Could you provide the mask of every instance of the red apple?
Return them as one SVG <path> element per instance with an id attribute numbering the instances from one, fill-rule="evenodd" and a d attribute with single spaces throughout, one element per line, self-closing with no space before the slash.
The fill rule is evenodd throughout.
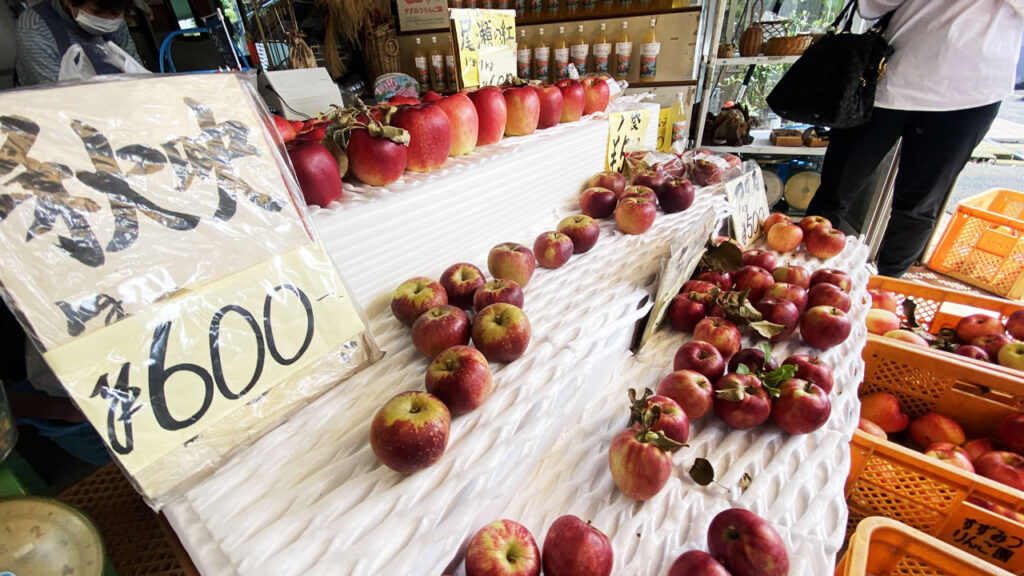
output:
<path id="1" fill-rule="evenodd" d="M 995 450 L 992 440 L 988 438 L 979 438 L 966 442 L 962 447 L 972 462 L 983 454 Z"/>
<path id="2" fill-rule="evenodd" d="M 724 318 L 718 317 L 708 317 L 698 322 L 694 329 L 693 340 L 707 342 L 713 345 L 721 354 L 723 358 L 729 358 L 739 350 L 741 345 L 741 335 L 735 323 Z"/>
<path id="3" fill-rule="evenodd" d="M 1024 340 L 1024 308 L 1015 311 L 1008 316 L 1005 326 L 1005 330 L 1016 340 Z"/>
<path id="4" fill-rule="evenodd" d="M 812 285 L 808 293 L 807 307 L 812 308 L 818 306 L 831 306 L 839 309 L 844 312 L 848 312 L 852 305 L 852 301 L 849 295 L 841 289 L 833 284 L 822 283 Z"/>
<path id="5" fill-rule="evenodd" d="M 774 282 L 772 274 L 763 268 L 755 265 L 746 265 L 730 273 L 730 277 L 733 283 L 732 290 L 737 291 L 749 290 L 747 298 L 750 302 L 756 302 L 763 298 L 766 291 Z"/>
<path id="6" fill-rule="evenodd" d="M 274 125 L 277 131 L 277 135 L 279 139 L 275 139 L 275 142 L 279 144 L 289 142 L 295 139 L 297 135 L 296 130 L 290 121 L 282 117 L 274 115 L 272 117 Z"/>
<path id="7" fill-rule="evenodd" d="M 573 515 L 564 515 L 555 520 L 548 529 L 543 546 L 543 573 L 547 576 L 610 576 L 613 566 L 614 554 L 608 537 L 601 531 Z"/>
<path id="8" fill-rule="evenodd" d="M 479 129 L 479 118 L 475 107 L 469 97 L 461 93 L 456 93 L 439 100 L 436 105 L 446 113 L 450 126 L 450 145 L 449 156 L 456 156 L 468 153 L 476 147 Z"/>
<path id="9" fill-rule="evenodd" d="M 693 292 L 703 295 L 715 294 L 718 290 L 716 285 L 710 282 L 695 279 L 693 280 L 689 280 L 684 283 L 680 291 L 680 294 L 687 294 Z"/>
<path id="10" fill-rule="evenodd" d="M 512 520 L 503 519 L 495 521 L 480 529 L 471 540 L 466 553 L 465 566 L 467 576 L 539 576 L 541 569 L 541 555 L 531 533 L 522 525 Z"/>
<path id="11" fill-rule="evenodd" d="M 614 212 L 617 201 L 616 193 L 611 190 L 595 186 L 586 188 L 581 194 L 579 201 L 581 210 L 584 214 L 593 218 L 603 219 L 611 216 Z"/>
<path id="12" fill-rule="evenodd" d="M 864 418 L 859 418 L 858 429 L 868 434 L 884 439 L 888 439 L 888 436 L 884 430 L 876 424 Z"/>
<path id="13" fill-rule="evenodd" d="M 910 330 L 899 329 L 887 332 L 882 336 L 886 338 L 890 338 L 918 346 L 928 348 L 929 344 L 927 340 Z"/>
<path id="14" fill-rule="evenodd" d="M 714 346 L 707 342 L 695 341 L 689 341 L 681 345 L 677 350 L 674 356 L 673 370 L 692 370 L 705 376 L 709 381 L 714 382 L 724 374 L 725 368 L 725 362 L 720 352 Z"/>
<path id="15" fill-rule="evenodd" d="M 971 345 L 979 347 L 986 351 L 990 358 L 997 358 L 1000 349 L 1013 342 L 1013 339 L 1004 334 L 988 334 L 976 338 L 970 342 Z"/>
<path id="16" fill-rule="evenodd" d="M 684 178 L 668 179 L 661 187 L 656 189 L 658 203 L 666 213 L 672 213 L 685 211 L 692 205 L 695 193 L 694 188 L 691 182 Z"/>
<path id="17" fill-rule="evenodd" d="M 642 186 L 630 185 L 632 186 L 627 186 L 619 200 L 621 200 L 630 197 L 637 197 L 642 198 L 654 205 L 657 205 L 657 196 L 652 188 Z"/>
<path id="18" fill-rule="evenodd" d="M 774 298 L 791 302 L 796 306 L 799 313 L 802 314 L 807 307 L 808 301 L 808 295 L 805 289 L 797 285 L 784 282 L 777 281 L 765 290 L 763 298 Z"/>
<path id="19" fill-rule="evenodd" d="M 795 285 L 808 290 L 810 286 L 810 274 L 805 268 L 795 265 L 785 265 L 775 268 L 772 272 L 773 279 L 777 282 L 782 282 Z"/>
<path id="20" fill-rule="evenodd" d="M 318 142 L 303 139 L 290 141 L 286 148 L 304 199 L 308 205 L 313 205 L 324 207 L 342 197 L 343 189 L 338 165 L 330 151 Z"/>
<path id="21" fill-rule="evenodd" d="M 537 129 L 545 129 L 557 125 L 561 120 L 563 109 L 563 97 L 562 92 L 557 86 L 551 85 L 535 85 L 534 88 L 539 99 L 540 109 Z"/>
<path id="22" fill-rule="evenodd" d="M 346 151 L 349 163 L 349 171 L 362 182 L 374 186 L 384 186 L 398 180 L 406 169 L 407 162 L 408 146 L 383 137 L 372 137 L 366 129 L 355 129 L 350 132 L 348 145 Z"/>
<path id="23" fill-rule="evenodd" d="M 448 303 L 447 293 L 441 284 L 426 277 L 415 277 L 400 284 L 392 294 L 391 309 L 396 318 L 407 326 L 411 326 L 420 315 L 431 309 Z"/>
<path id="24" fill-rule="evenodd" d="M 731 289 L 732 285 L 731 277 L 729 273 L 710 270 L 706 270 L 698 273 L 695 279 L 707 282 L 713 284 L 719 288 L 719 289 L 727 291 Z"/>
<path id="25" fill-rule="evenodd" d="M 851 332 L 851 325 L 846 313 L 839 309 L 831 306 L 816 306 L 808 309 L 800 320 L 800 328 L 801 336 L 806 343 L 821 350 L 826 350 L 844 342 Z"/>
<path id="26" fill-rule="evenodd" d="M 769 272 L 775 270 L 777 263 L 777 258 L 775 254 L 769 251 L 761 249 L 749 249 L 742 252 L 742 262 L 744 266 L 757 266 Z"/>
<path id="27" fill-rule="evenodd" d="M 413 391 L 400 394 L 388 401 L 376 414 L 371 423 L 369 437 L 372 450 L 380 461 L 393 470 L 406 474 L 410 474 L 428 467 L 440 459 L 446 449 L 450 426 L 450 412 L 440 399 L 426 392 Z"/>
<path id="28" fill-rule="evenodd" d="M 532 134 L 537 129 L 540 116 L 540 100 L 535 90 L 529 86 L 506 88 L 503 92 L 506 101 L 507 111 L 507 121 L 505 129 L 505 136 L 520 136 Z"/>
<path id="29" fill-rule="evenodd" d="M 792 365 L 796 367 L 796 371 L 794 377 L 801 379 L 810 381 L 818 385 L 827 393 L 831 393 L 834 386 L 833 373 L 831 367 L 820 358 L 804 354 L 796 354 L 788 357 L 783 363 L 783 365 Z"/>
<path id="30" fill-rule="evenodd" d="M 688 332 L 693 330 L 697 323 L 707 316 L 707 310 L 705 304 L 691 297 L 690 293 L 676 295 L 669 303 L 668 314 L 671 323 L 675 329 Z"/>
<path id="31" fill-rule="evenodd" d="M 534 273 L 536 266 L 536 259 L 534 254 L 528 247 L 512 242 L 495 245 L 489 252 L 487 263 L 488 270 L 495 279 L 509 279 L 514 281 L 522 287 L 526 286 Z"/>
<path id="32" fill-rule="evenodd" d="M 732 427 L 738 429 L 748 429 L 758 426 L 768 420 L 771 410 L 771 403 L 769 395 L 758 378 L 752 374 L 727 373 L 714 383 L 714 393 L 713 408 L 716 416 Z"/>
<path id="33" fill-rule="evenodd" d="M 869 288 L 868 291 L 872 299 L 871 307 L 886 310 L 894 314 L 898 314 L 898 305 L 895 293 L 888 291 L 875 288 Z"/>
<path id="34" fill-rule="evenodd" d="M 648 398 L 644 405 L 644 409 L 648 410 L 654 406 L 658 406 L 660 410 L 660 415 L 651 428 L 652 431 L 661 432 L 667 437 L 680 444 L 685 444 L 689 436 L 689 417 L 677 402 L 667 396 L 655 395 Z M 635 423 L 634 430 L 640 431 L 641 423 Z"/>
<path id="35" fill-rule="evenodd" d="M 524 296 L 521 286 L 513 280 L 505 279 L 495 279 L 487 282 L 474 293 L 473 300 L 473 307 L 478 312 L 491 304 L 500 303 L 507 303 L 522 308 L 524 303 Z"/>
<path id="36" fill-rule="evenodd" d="M 806 434 L 817 430 L 827 422 L 831 412 L 831 403 L 827 393 L 820 386 L 805 380 L 792 378 L 782 382 L 780 396 L 772 401 L 771 417 L 774 423 L 789 434 Z"/>
<path id="37" fill-rule="evenodd" d="M 392 125 L 406 129 L 409 133 L 409 141 L 407 169 L 419 172 L 427 172 L 438 169 L 446 162 L 451 146 L 451 125 L 445 112 L 435 104 L 423 104 L 412 106 L 402 106 L 392 115 Z"/>
<path id="38" fill-rule="evenodd" d="M 1002 347 L 999 351 L 996 358 L 999 365 L 1018 370 L 1024 371 L 1024 342 L 1013 342 Z"/>
<path id="39" fill-rule="evenodd" d="M 753 305 L 762 315 L 763 320 L 783 326 L 781 332 L 770 337 L 769 342 L 778 342 L 786 339 L 794 332 L 800 319 L 800 312 L 795 303 L 780 298 L 764 297 Z"/>
<path id="40" fill-rule="evenodd" d="M 413 323 L 411 333 L 413 344 L 428 360 L 432 359 L 443 350 L 452 346 L 468 344 L 470 335 L 469 330 L 470 326 L 468 318 L 462 309 L 452 305 L 444 305 L 429 310 L 418 317 Z"/>
<path id="41" fill-rule="evenodd" d="M 722 565 L 709 554 L 703 551 L 697 550 L 690 550 L 678 556 L 669 569 L 668 576 L 732 576 Z"/>
<path id="42" fill-rule="evenodd" d="M 563 79 L 556 83 L 561 92 L 563 100 L 563 104 L 560 122 L 573 122 L 579 120 L 582 116 L 584 108 L 584 87 L 579 81 Z"/>
<path id="43" fill-rule="evenodd" d="M 600 226 L 592 217 L 583 214 L 566 217 L 562 219 L 558 224 L 556 228 L 557 231 L 571 238 L 573 245 L 573 254 L 579 254 L 584 253 L 590 250 L 596 243 L 600 234 Z"/>
<path id="44" fill-rule="evenodd" d="M 711 383 L 706 376 L 696 371 L 683 369 L 674 371 L 666 376 L 659 384 L 657 388 L 657 395 L 673 399 L 681 408 L 690 421 L 698 420 L 708 413 L 711 409 L 713 397 L 713 391 Z"/>
<path id="45" fill-rule="evenodd" d="M 574 250 L 574 243 L 568 235 L 556 231 L 541 233 L 534 242 L 533 251 L 535 255 L 537 264 L 545 268 L 556 269 L 567 263 Z"/>
<path id="46" fill-rule="evenodd" d="M 658 190 L 665 182 L 665 176 L 660 172 L 656 170 L 646 170 L 638 172 L 633 175 L 629 182 L 630 186 L 639 186 L 649 188 L 652 192 Z"/>
<path id="47" fill-rule="evenodd" d="M 949 443 L 936 443 L 926 448 L 924 454 L 929 457 L 946 462 L 946 463 L 972 473 L 975 471 L 970 458 L 966 451 L 959 446 Z"/>
<path id="48" fill-rule="evenodd" d="M 457 345 L 446 349 L 436 355 L 426 371 L 425 382 L 426 390 L 440 399 L 454 415 L 465 414 L 477 408 L 490 396 L 492 388 L 492 376 L 486 359 L 480 351 L 470 346 Z"/>
<path id="49" fill-rule="evenodd" d="M 848 273 L 839 269 L 829 268 L 816 270 L 811 276 L 809 286 L 813 289 L 813 286 L 823 283 L 831 284 L 839 288 L 845 293 L 849 293 L 852 288 L 852 281 Z"/>
<path id="50" fill-rule="evenodd" d="M 992 360 L 988 353 L 983 349 L 977 346 L 969 345 L 963 345 L 956 348 L 953 352 L 955 354 L 983 361 L 987 362 L 991 362 Z"/>
<path id="51" fill-rule="evenodd" d="M 500 88 L 491 85 L 469 93 L 468 96 L 476 108 L 478 119 L 478 130 L 477 147 L 496 143 L 500 141 L 504 135 L 507 122 L 507 107 L 505 99 Z"/>
<path id="52" fill-rule="evenodd" d="M 832 224 L 828 219 L 821 216 L 807 216 L 802 218 L 798 224 L 802 229 L 806 237 L 812 229 L 823 228 L 827 230 L 832 229 Z"/>
<path id="53" fill-rule="evenodd" d="M 982 336 L 1004 334 L 1004 328 L 997 318 L 984 314 L 979 314 L 970 315 L 960 319 L 957 324 L 955 329 L 958 339 L 964 343 L 971 343 L 976 339 Z"/>
<path id="54" fill-rule="evenodd" d="M 873 308 L 867 311 L 866 324 L 869 333 L 878 335 L 882 335 L 893 330 L 898 330 L 900 325 L 900 318 L 895 314 L 887 310 L 877 308 Z"/>
<path id="55" fill-rule="evenodd" d="M 860 397 L 861 404 L 860 417 L 869 420 L 877 425 L 887 433 L 895 433 L 903 431 L 908 425 L 910 420 L 908 415 L 904 412 L 900 400 L 893 394 L 886 392 L 876 392 Z"/>
<path id="56" fill-rule="evenodd" d="M 993 451 L 980 456 L 973 462 L 976 472 L 980 475 L 1024 492 L 1024 456 L 1009 451 Z"/>
<path id="57" fill-rule="evenodd" d="M 800 245 L 803 240 L 803 231 L 796 224 L 790 223 L 780 223 L 767 232 L 767 244 L 774 250 L 786 253 L 795 251 Z"/>
<path id="58" fill-rule="evenodd" d="M 672 470 L 672 460 L 671 453 L 664 451 L 649 440 L 648 435 L 654 434 L 641 432 L 631 429 L 626 429 L 617 434 L 611 442 L 608 455 L 609 466 L 615 484 L 619 490 L 629 498 L 639 501 L 648 500 L 657 494 L 667 482 Z"/>
<path id="59" fill-rule="evenodd" d="M 642 234 L 648 230 L 654 222 L 656 214 L 656 208 L 654 204 L 642 198 L 636 197 L 628 197 L 619 202 L 614 213 L 617 226 L 623 233 L 631 235 Z"/>
<path id="60" fill-rule="evenodd" d="M 841 230 L 835 229 L 825 229 L 821 226 L 813 229 L 805 235 L 805 242 L 807 251 L 813 256 L 824 260 L 835 256 L 839 254 L 845 249 L 846 243 L 846 235 Z"/>
<path id="61" fill-rule="evenodd" d="M 997 438 L 999 442 L 1005 449 L 1024 455 L 1024 414 L 1018 412 L 1010 414 L 1003 418 L 997 430 Z"/>
<path id="62" fill-rule="evenodd" d="M 598 187 L 607 189 L 613 191 L 616 196 L 616 200 L 624 192 L 626 185 L 625 177 L 620 173 L 612 171 L 603 171 L 595 174 L 586 182 L 586 187 Z"/>
<path id="63" fill-rule="evenodd" d="M 767 216 L 762 223 L 762 227 L 765 233 L 769 233 L 772 227 L 776 224 L 782 223 L 789 224 L 793 224 L 793 219 L 789 216 L 783 213 L 775 212 Z"/>
<path id="64" fill-rule="evenodd" d="M 473 344 L 481 351 L 488 360 L 498 362 L 511 362 L 519 358 L 527 348 L 531 337 L 529 320 L 520 308 L 507 303 L 496 303 L 488 306 L 479 311 L 473 321 L 471 331 Z"/>
<path id="65" fill-rule="evenodd" d="M 790 570 L 788 555 L 784 542 L 775 529 L 761 517 L 745 509 L 733 508 L 724 511 L 715 516 L 708 529 L 708 550 L 711 556 L 719 560 L 732 576 L 788 576 Z"/>
<path id="66" fill-rule="evenodd" d="M 583 114 L 588 115 L 598 112 L 602 112 L 607 108 L 610 97 L 610 89 L 604 77 L 583 77 L 582 82 L 584 86 L 584 103 Z"/>
<path id="67" fill-rule="evenodd" d="M 448 303 L 463 308 L 472 307 L 474 294 L 485 282 L 484 273 L 477 267 L 470 263 L 457 263 L 447 268 L 440 277 L 440 283 L 444 288 L 448 298 Z"/>
<path id="68" fill-rule="evenodd" d="M 769 357 L 767 361 L 763 350 L 759 348 L 743 348 L 731 357 L 727 365 L 727 372 L 736 372 L 741 364 L 745 365 L 749 371 L 757 375 L 763 372 L 771 372 L 778 368 L 778 364 L 774 359 Z"/>

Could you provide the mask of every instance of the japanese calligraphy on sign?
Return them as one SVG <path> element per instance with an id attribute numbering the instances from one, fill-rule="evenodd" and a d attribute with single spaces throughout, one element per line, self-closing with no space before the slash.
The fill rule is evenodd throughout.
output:
<path id="1" fill-rule="evenodd" d="M 462 87 L 498 85 L 516 77 L 516 63 L 515 10 L 466 9 L 451 9 L 451 26 L 456 43 Z"/>
<path id="2" fill-rule="evenodd" d="M 727 198 L 733 209 L 731 224 L 731 235 L 743 246 L 747 246 L 761 234 L 762 228 L 761 224 L 768 215 L 770 210 L 767 201 L 767 197 L 761 169 L 756 163 L 751 161 L 744 164 L 744 173 L 740 176 L 728 180 L 724 185 Z"/>
<path id="3" fill-rule="evenodd" d="M 448 9 L 447 0 L 397 0 L 396 7 L 401 31 L 406 32 L 418 30 L 426 30 L 442 28 L 447 25 L 448 15 Z"/>
<path id="4" fill-rule="evenodd" d="M 989 511 L 1000 507 L 972 496 L 969 500 L 954 510 L 938 537 L 971 554 L 980 557 L 1013 574 L 1017 574 L 1024 570 L 1024 541 L 1019 524 L 1000 513 Z"/>
<path id="5" fill-rule="evenodd" d="M 607 170 L 621 172 L 627 154 L 643 148 L 650 116 L 650 112 L 645 109 L 640 109 L 621 112 L 610 112 L 609 117 L 609 128 L 606 164 Z"/>

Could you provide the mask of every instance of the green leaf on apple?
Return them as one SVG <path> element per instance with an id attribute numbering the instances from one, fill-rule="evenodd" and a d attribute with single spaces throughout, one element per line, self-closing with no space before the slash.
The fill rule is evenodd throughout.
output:
<path id="1" fill-rule="evenodd" d="M 713 467 L 709 461 L 703 458 L 696 458 L 688 473 L 692 480 L 701 486 L 707 486 L 714 482 L 715 473 Z"/>
<path id="2" fill-rule="evenodd" d="M 675 441 L 669 438 L 662 432 L 658 431 L 659 432 L 647 432 L 643 440 L 645 442 L 653 445 L 665 452 L 670 453 L 687 445 Z"/>
<path id="3" fill-rule="evenodd" d="M 717 246 L 713 246 L 709 244 L 707 252 L 701 259 L 701 267 L 721 272 L 730 272 L 739 269 L 742 265 L 742 251 L 735 245 L 731 242 L 723 242 Z"/>
<path id="4" fill-rule="evenodd" d="M 761 320 L 759 321 L 754 321 L 749 323 L 749 326 L 761 336 L 769 339 L 783 332 L 787 327 L 767 321 Z M 766 356 L 766 364 L 767 362 L 767 354 Z"/>
<path id="5" fill-rule="evenodd" d="M 775 370 L 763 375 L 762 380 L 762 385 L 769 393 L 771 397 L 776 398 L 780 396 L 782 383 L 794 377 L 798 366 L 788 364 L 784 364 Z"/>
<path id="6" fill-rule="evenodd" d="M 737 374 L 746 375 L 751 373 L 750 369 L 749 368 L 746 364 L 742 363 L 740 363 L 737 367 L 736 372 Z"/>
<path id="7" fill-rule="evenodd" d="M 757 344 L 757 348 L 763 352 L 764 356 L 764 364 L 767 365 L 769 364 L 772 356 L 772 346 L 767 342 L 762 341 Z"/>

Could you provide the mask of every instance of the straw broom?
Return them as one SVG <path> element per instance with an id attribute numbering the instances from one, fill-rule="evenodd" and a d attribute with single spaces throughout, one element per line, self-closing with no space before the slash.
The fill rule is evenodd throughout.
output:
<path id="1" fill-rule="evenodd" d="M 339 36 L 351 44 L 360 44 L 361 31 L 370 24 L 371 14 L 375 11 L 387 11 L 387 4 L 378 0 L 316 0 L 316 5 L 325 11 L 327 16 L 327 21 L 325 37 L 325 47 L 327 68 L 334 77 L 340 76 L 345 70 L 337 54 Z"/>

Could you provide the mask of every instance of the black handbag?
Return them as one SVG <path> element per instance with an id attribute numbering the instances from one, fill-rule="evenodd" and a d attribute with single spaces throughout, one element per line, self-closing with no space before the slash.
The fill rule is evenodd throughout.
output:
<path id="1" fill-rule="evenodd" d="M 887 59 L 893 50 L 882 36 L 894 12 L 885 13 L 865 34 L 852 34 L 851 29 L 858 0 L 852 0 L 846 4 L 830 27 L 826 35 L 810 46 L 782 77 L 766 99 L 770 108 L 782 118 L 797 122 L 836 128 L 847 128 L 866 123 L 871 118 L 877 81 L 884 72 Z"/>

